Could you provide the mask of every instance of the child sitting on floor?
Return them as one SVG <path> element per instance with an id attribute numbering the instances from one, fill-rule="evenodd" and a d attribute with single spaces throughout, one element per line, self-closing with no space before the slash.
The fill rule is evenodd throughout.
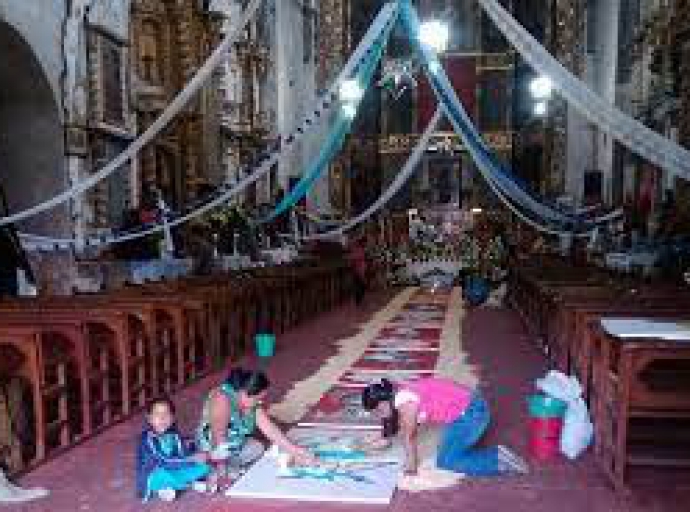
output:
<path id="1" fill-rule="evenodd" d="M 214 486 L 210 466 L 206 464 L 206 457 L 204 453 L 193 454 L 185 447 L 182 439 L 175 425 L 173 403 L 167 399 L 157 399 L 149 405 L 146 418 L 147 422 L 140 438 L 137 455 L 137 487 L 140 498 L 145 502 L 154 495 L 165 501 L 173 501 L 178 492 L 192 488 L 198 491 L 213 491 Z M 204 482 L 205 477 L 210 480 Z"/>

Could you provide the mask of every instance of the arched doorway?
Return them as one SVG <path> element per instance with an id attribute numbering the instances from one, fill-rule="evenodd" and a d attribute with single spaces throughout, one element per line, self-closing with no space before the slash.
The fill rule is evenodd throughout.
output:
<path id="1" fill-rule="evenodd" d="M 7 23 L 0 21 L 0 47 L 2 51 L 0 62 L 0 185 L 4 188 L 11 212 L 22 210 L 53 196 L 67 188 L 67 176 L 64 169 L 63 130 L 59 109 L 48 80 L 31 48 L 19 33 Z M 26 231 L 44 234 L 65 234 L 69 225 L 68 206 L 62 206 L 23 222 L 19 227 Z"/>

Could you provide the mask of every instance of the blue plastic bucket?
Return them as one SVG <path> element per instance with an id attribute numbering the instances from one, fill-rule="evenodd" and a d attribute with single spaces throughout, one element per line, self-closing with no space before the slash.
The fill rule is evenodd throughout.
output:
<path id="1" fill-rule="evenodd" d="M 276 338 L 274 334 L 263 333 L 255 335 L 255 341 L 256 353 L 258 357 L 263 358 L 270 358 L 275 354 Z"/>

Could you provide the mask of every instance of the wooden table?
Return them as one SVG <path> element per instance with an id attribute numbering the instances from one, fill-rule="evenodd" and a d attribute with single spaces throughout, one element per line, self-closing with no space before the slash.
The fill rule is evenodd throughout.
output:
<path id="1" fill-rule="evenodd" d="M 628 471 L 631 466 L 690 467 L 690 431 L 687 427 L 678 429 L 676 421 L 690 421 L 690 329 L 686 329 L 685 340 L 660 339 L 650 332 L 649 337 L 629 338 L 607 332 L 600 322 L 593 327 L 595 348 L 594 381 L 592 404 L 595 420 L 595 452 L 602 468 L 618 490 L 624 488 Z M 654 429 L 647 428 L 653 422 Z"/>

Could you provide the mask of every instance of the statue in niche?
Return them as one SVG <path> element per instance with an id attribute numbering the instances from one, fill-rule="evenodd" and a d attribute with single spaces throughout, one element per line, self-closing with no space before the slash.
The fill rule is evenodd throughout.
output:
<path id="1" fill-rule="evenodd" d="M 93 0 L 72 0 L 69 14 L 66 21 L 63 44 L 63 53 L 65 64 L 64 93 L 64 107 L 67 117 L 72 124 L 86 124 L 86 116 L 88 77 L 86 67 L 86 44 L 85 23 L 90 5 Z"/>
<path id="2" fill-rule="evenodd" d="M 159 85 L 162 81 L 162 75 L 160 65 L 159 47 L 161 39 L 158 25 L 154 22 L 146 20 L 142 24 L 138 51 L 139 55 L 140 69 L 139 77 L 150 85 Z"/>

